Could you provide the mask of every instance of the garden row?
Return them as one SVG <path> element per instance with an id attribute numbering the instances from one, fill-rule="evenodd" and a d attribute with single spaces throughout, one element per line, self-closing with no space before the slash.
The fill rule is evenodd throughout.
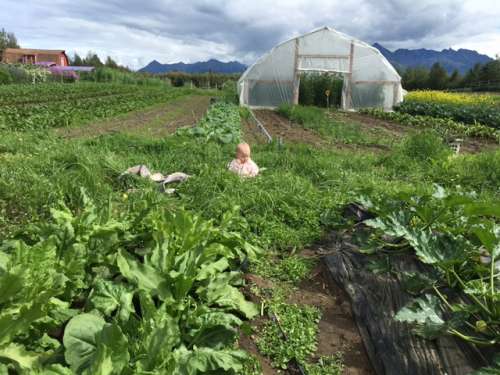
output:
<path id="1" fill-rule="evenodd" d="M 413 252 L 421 262 L 427 266 L 428 272 L 406 272 L 399 275 L 407 292 L 414 296 L 414 300 L 400 310 L 394 318 L 399 321 L 409 323 L 416 334 L 432 340 L 443 335 L 452 335 L 473 345 L 496 348 L 500 342 L 500 275 L 499 271 L 500 249 L 500 206 L 497 202 L 481 202 L 474 192 L 448 191 L 437 185 L 433 193 L 411 196 L 400 196 L 397 200 L 384 197 L 366 197 L 360 200 L 375 217 L 364 222 L 372 231 L 362 250 L 365 254 L 378 254 L 387 256 L 389 266 L 384 272 L 396 272 L 390 268 L 391 255 Z M 500 360 L 496 368 L 492 373 L 500 370 Z"/>
<path id="2" fill-rule="evenodd" d="M 406 96 L 404 101 L 396 108 L 396 111 L 413 115 L 422 115 L 440 118 L 451 119 L 455 121 L 473 125 L 478 124 L 489 126 L 495 129 L 500 129 L 500 101 L 496 96 L 488 95 L 470 95 L 439 92 L 412 92 Z"/>
<path id="3" fill-rule="evenodd" d="M 63 205 L 52 209 L 52 219 L 45 223 L 29 227 L 20 234 L 22 238 L 4 242 L 0 250 L 0 369 L 3 373 L 36 374 L 133 374 L 142 373 L 195 374 L 201 373 L 241 374 L 246 366 L 253 366 L 249 354 L 234 348 L 242 318 L 251 318 L 258 313 L 256 307 L 245 299 L 236 286 L 241 283 L 240 263 L 245 259 L 254 259 L 259 250 L 243 240 L 239 234 L 230 229 L 232 218 L 226 214 L 224 224 L 218 226 L 186 211 L 163 208 L 153 195 L 133 202 L 106 206 L 100 209 L 82 192 L 82 206 L 77 215 Z"/>
<path id="4" fill-rule="evenodd" d="M 55 83 L 41 84 L 34 86 L 30 84 L 26 85 L 21 84 L 17 85 L 10 85 L 0 86 L 0 103 L 2 106 L 7 105 L 33 104 L 67 100 L 72 99 L 97 97 L 102 96 L 124 94 L 135 92 L 136 87 L 128 85 L 114 84 L 109 84 L 81 82 L 76 84 L 69 84 Z"/>
<path id="5" fill-rule="evenodd" d="M 174 90 L 167 87 L 158 87 L 118 85 L 112 85 L 106 88 L 106 84 L 67 85 L 68 89 L 63 85 L 50 85 L 33 86 L 31 91 L 25 86 L 20 86 L 19 92 L 8 85 L 0 91 L 1 100 L 13 103 L 1 106 L 0 113 L 0 129 L 6 129 L 24 131 L 29 129 L 34 130 L 70 126 L 98 119 L 117 115 L 170 100 L 189 93 L 190 89 L 180 90 Z M 54 100 L 49 100 L 50 95 L 54 95 Z M 22 97 L 21 92 L 26 92 L 26 96 Z M 64 93 L 68 95 L 63 101 Z M 57 89 L 61 89 L 61 93 L 57 93 Z M 40 98 L 36 97 L 40 92 Z"/>
<path id="6" fill-rule="evenodd" d="M 378 109 L 364 109 L 359 112 L 379 118 L 396 122 L 413 127 L 430 128 L 436 131 L 447 140 L 452 140 L 453 138 L 466 136 L 492 139 L 500 142 L 500 130 L 481 124 L 467 124 L 453 120 L 449 118 L 442 118 L 429 115 L 415 115 L 398 111 L 394 112 L 388 112 Z"/>
<path id="7" fill-rule="evenodd" d="M 199 138 L 203 141 L 215 140 L 216 141 L 227 144 L 234 144 L 240 141 L 241 135 L 241 124 L 239 108 L 237 105 L 223 102 L 217 102 L 211 106 L 207 113 L 195 127 L 188 127 L 177 130 L 176 135 L 182 135 L 193 136 Z"/>

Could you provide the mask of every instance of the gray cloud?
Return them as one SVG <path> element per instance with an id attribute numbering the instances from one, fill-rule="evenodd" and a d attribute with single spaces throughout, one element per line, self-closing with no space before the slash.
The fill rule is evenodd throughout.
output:
<path id="1" fill-rule="evenodd" d="M 500 52 L 500 9 L 496 0 L 443 0 L 439 1 L 391 0 L 290 0 L 286 2 L 255 0 L 212 1 L 204 0 L 179 1 L 165 0 L 90 0 L 79 2 L 72 0 L 2 0 L 2 11 L 0 15 L 0 26 L 16 33 L 23 46 L 45 48 L 62 48 L 80 53 L 92 50 L 103 56 L 112 55 L 122 63 L 137 68 L 154 59 L 164 62 L 200 60 L 213 57 L 225 60 L 237 59 L 249 63 L 278 42 L 320 26 L 328 25 L 371 43 L 377 41 L 390 48 L 409 47 L 443 48 L 465 46 L 492 55 Z"/>

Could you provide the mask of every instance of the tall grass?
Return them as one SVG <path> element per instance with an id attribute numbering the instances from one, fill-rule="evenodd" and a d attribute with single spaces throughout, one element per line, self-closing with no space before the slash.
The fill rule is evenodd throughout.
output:
<path id="1" fill-rule="evenodd" d="M 159 78 L 154 77 L 150 75 L 126 71 L 104 67 L 100 67 L 91 72 L 84 72 L 80 73 L 80 80 L 86 81 L 129 84 L 140 85 L 155 85 L 159 86 L 168 84 L 168 81 L 162 80 Z"/>
<path id="2" fill-rule="evenodd" d="M 430 190 L 434 181 L 453 189 L 457 183 L 487 197 L 498 197 L 500 152 L 450 158 L 444 153 L 434 151 L 431 162 L 422 157 L 436 145 L 432 142 L 423 144 L 420 138 L 408 138 L 386 156 L 360 152 L 318 149 L 308 145 L 254 145 L 253 156 L 258 165 L 267 169 L 257 179 L 243 180 L 225 170 L 227 163 L 234 155 L 233 147 L 210 142 L 206 143 L 181 137 L 155 139 L 119 134 L 113 134 L 89 140 L 63 140 L 46 133 L 26 133 L 2 132 L 0 143 L 0 231 L 4 236 L 29 222 L 45 220 L 51 207 L 61 200 L 77 210 L 80 204 L 80 188 L 84 188 L 94 200 L 104 203 L 109 198 L 123 200 L 122 195 L 130 189 L 138 191 L 128 194 L 127 202 L 133 202 L 144 193 L 151 192 L 159 195 L 156 185 L 140 178 L 118 178 L 121 172 L 131 165 L 145 164 L 153 170 L 167 173 L 182 171 L 195 176 L 178 187 L 179 197 L 162 196 L 162 204 L 186 207 L 216 221 L 228 210 L 237 209 L 246 224 L 238 228 L 242 235 L 269 248 L 283 249 L 303 246 L 320 238 L 325 228 L 338 220 L 336 213 L 342 205 L 353 200 L 360 193 L 395 195 L 403 191 L 412 193 Z"/>

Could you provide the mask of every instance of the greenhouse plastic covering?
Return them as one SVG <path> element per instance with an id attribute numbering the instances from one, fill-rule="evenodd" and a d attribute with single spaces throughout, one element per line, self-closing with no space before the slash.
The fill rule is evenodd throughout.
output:
<path id="1" fill-rule="evenodd" d="M 401 84 L 401 78 L 394 68 L 378 50 L 366 43 L 327 27 L 325 27 L 287 41 L 276 46 L 246 70 L 238 82 L 238 90 L 241 105 L 252 107 L 268 107 L 273 108 L 283 104 L 298 104 L 298 97 L 300 81 L 300 75 L 307 72 L 328 73 L 343 76 L 343 82 L 341 108 L 346 109 L 354 109 L 370 107 L 380 107 L 388 110 L 403 100 L 403 90 Z"/>

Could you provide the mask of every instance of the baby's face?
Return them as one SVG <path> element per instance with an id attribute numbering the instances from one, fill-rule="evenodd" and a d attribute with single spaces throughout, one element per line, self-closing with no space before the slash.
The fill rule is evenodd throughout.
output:
<path id="1" fill-rule="evenodd" d="M 244 163 L 249 160 L 249 156 L 241 150 L 237 150 L 236 155 L 237 159 L 242 163 Z"/>

